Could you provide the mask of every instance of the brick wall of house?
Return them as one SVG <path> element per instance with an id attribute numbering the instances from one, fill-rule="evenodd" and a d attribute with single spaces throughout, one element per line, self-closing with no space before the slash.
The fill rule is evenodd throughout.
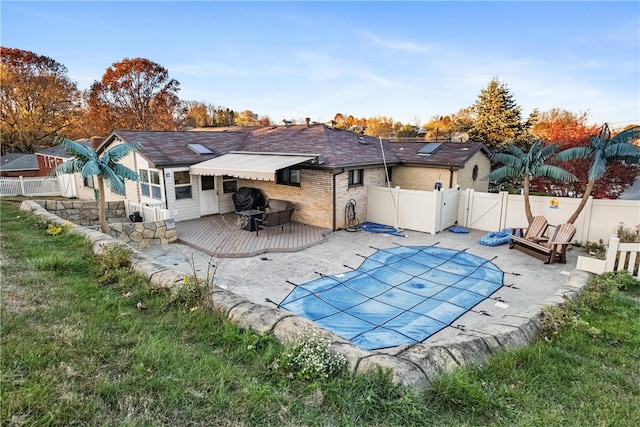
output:
<path id="1" fill-rule="evenodd" d="M 47 176 L 51 170 L 58 165 L 63 163 L 63 159 L 59 157 L 46 155 L 42 154 L 37 154 L 36 156 L 38 164 L 39 171 L 38 172 L 38 176 Z"/>
<path id="2" fill-rule="evenodd" d="M 475 191 L 488 192 L 488 181 L 483 180 L 490 172 L 490 161 L 487 156 L 480 152 L 478 152 L 466 163 L 465 168 L 459 171 L 458 172 L 457 180 L 462 189 L 474 189 Z M 473 178 L 473 170 L 476 165 L 478 167 L 475 181 Z"/>
<path id="3" fill-rule="evenodd" d="M 450 176 L 450 170 L 443 168 L 432 168 L 409 166 L 395 166 L 393 169 L 392 181 L 394 186 L 398 186 L 403 189 L 419 190 L 424 191 L 434 191 L 436 181 L 441 181 L 442 188 L 449 188 Z M 456 179 L 456 171 L 454 171 L 453 187 L 457 184 Z"/>
<path id="4" fill-rule="evenodd" d="M 239 180 L 238 187 L 248 187 L 260 189 L 265 197 L 292 201 L 296 207 L 292 219 L 293 221 L 324 228 L 333 229 L 333 177 L 331 171 L 301 170 L 301 187 L 279 185 L 272 181 L 263 181 Z M 336 175 L 336 209 L 335 216 L 337 229 L 345 228 L 345 209 L 348 202 L 353 199 L 356 204 L 356 218 L 361 222 L 366 221 L 367 207 L 367 187 L 372 186 L 380 186 L 385 185 L 385 176 L 383 168 L 364 169 L 363 186 L 349 187 L 347 172 Z"/>
<path id="5" fill-rule="evenodd" d="M 296 208 L 292 217 L 292 221 L 332 229 L 331 205 L 332 207 L 331 173 L 327 171 L 308 170 L 302 169 L 301 174 L 301 186 L 279 185 L 272 181 L 266 181 L 238 180 L 238 187 L 248 187 L 260 189 L 265 198 L 281 199 L 293 202 Z"/>
<path id="6" fill-rule="evenodd" d="M 355 216 L 359 223 L 367 221 L 367 213 L 368 187 L 373 186 L 386 186 L 384 168 L 379 168 L 364 169 L 363 184 L 362 186 L 349 187 L 348 182 L 348 171 L 336 176 L 336 229 L 343 229 L 348 225 L 345 221 L 345 211 L 348 203 L 352 200 L 355 202 Z"/>

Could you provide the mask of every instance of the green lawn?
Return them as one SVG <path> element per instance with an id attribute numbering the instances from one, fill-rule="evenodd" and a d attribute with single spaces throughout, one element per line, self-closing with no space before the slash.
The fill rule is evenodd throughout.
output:
<path id="1" fill-rule="evenodd" d="M 124 268 L 108 269 L 110 260 L 94 258 L 87 242 L 67 230 L 55 235 L 47 233 L 48 224 L 4 201 L 0 203 L 1 317 L 0 425 L 87 425 L 141 426 L 145 425 L 288 426 L 640 426 L 640 310 L 638 284 L 628 276 L 602 275 L 592 282 L 582 298 L 562 309 L 548 311 L 544 338 L 524 349 L 499 354 L 482 366 L 467 366 L 442 377 L 430 391 L 416 392 L 390 383 L 388 375 L 334 375 L 326 380 L 303 379 L 272 367 L 287 349 L 271 337 L 244 331 L 204 307 L 195 289 L 176 296 L 152 289 L 141 277 Z M 138 301 L 147 308 L 136 310 Z"/>

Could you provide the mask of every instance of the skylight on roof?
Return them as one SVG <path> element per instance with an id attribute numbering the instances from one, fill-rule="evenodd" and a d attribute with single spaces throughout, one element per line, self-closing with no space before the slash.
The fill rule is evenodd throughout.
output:
<path id="1" fill-rule="evenodd" d="M 430 155 L 432 154 L 439 149 L 442 144 L 443 143 L 428 143 L 420 149 L 417 154 L 422 155 Z"/>
<path id="2" fill-rule="evenodd" d="M 201 144 L 187 144 L 188 148 L 190 149 L 196 153 L 201 155 L 206 154 L 214 154 L 213 152 L 206 147 Z"/>

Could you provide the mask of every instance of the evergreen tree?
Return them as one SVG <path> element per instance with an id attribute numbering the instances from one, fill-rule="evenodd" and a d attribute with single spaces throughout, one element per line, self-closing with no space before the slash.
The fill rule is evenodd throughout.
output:
<path id="1" fill-rule="evenodd" d="M 494 78 L 489 83 L 486 88 L 482 90 L 474 105 L 475 116 L 470 134 L 472 140 L 482 142 L 493 151 L 501 151 L 512 141 L 524 148 L 528 148 L 532 141 L 527 137 L 526 126 L 521 119 L 521 107 L 517 105 L 507 86 Z"/>

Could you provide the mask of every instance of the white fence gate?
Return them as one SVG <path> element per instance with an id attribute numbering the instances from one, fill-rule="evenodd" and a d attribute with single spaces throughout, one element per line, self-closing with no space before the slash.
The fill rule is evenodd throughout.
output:
<path id="1" fill-rule="evenodd" d="M 460 190 L 455 188 L 438 191 L 425 191 L 401 189 L 397 187 L 390 189 L 386 187 L 370 187 L 368 191 L 368 198 L 367 221 L 393 226 L 397 228 L 406 229 L 434 234 L 455 224 L 458 219 L 458 205 L 460 197 Z"/>

